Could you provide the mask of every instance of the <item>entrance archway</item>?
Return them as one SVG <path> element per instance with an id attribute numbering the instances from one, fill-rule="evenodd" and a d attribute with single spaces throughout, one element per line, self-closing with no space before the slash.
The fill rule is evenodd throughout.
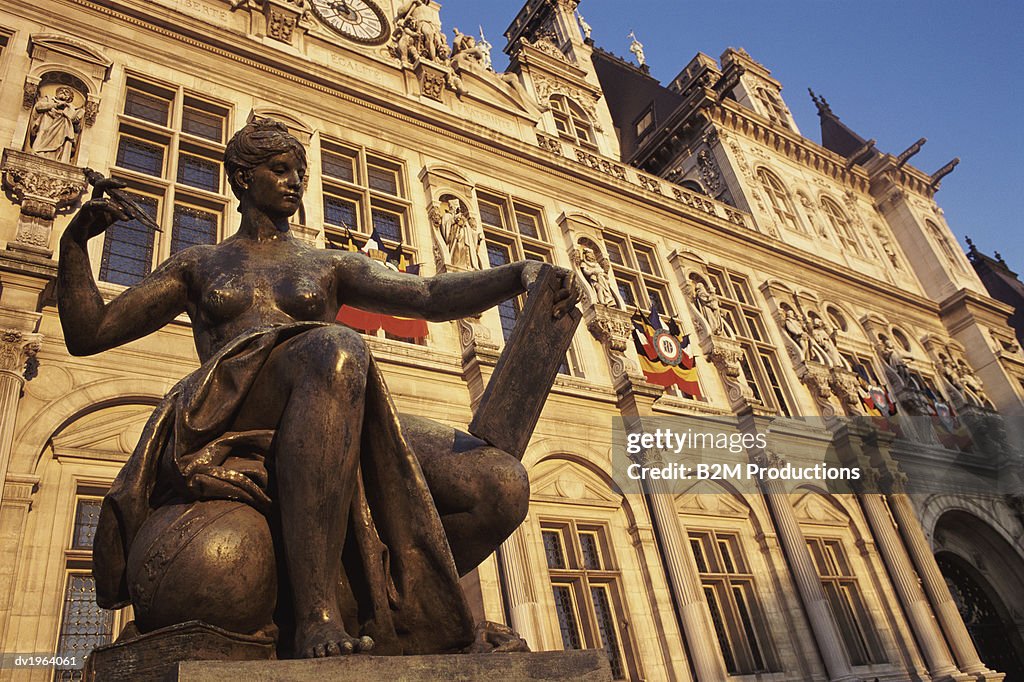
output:
<path id="1" fill-rule="evenodd" d="M 1017 552 L 991 526 L 972 514 L 958 510 L 943 514 L 935 526 L 935 536 L 938 545 L 935 557 L 982 661 L 991 669 L 1006 673 L 1006 680 L 1024 680 L 1024 640 L 1022 634 L 1024 623 L 1018 623 L 1024 596 L 1021 591 L 1024 563 Z"/>

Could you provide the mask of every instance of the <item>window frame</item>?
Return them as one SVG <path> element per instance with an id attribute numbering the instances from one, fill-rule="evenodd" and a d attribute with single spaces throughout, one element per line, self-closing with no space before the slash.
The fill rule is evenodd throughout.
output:
<path id="1" fill-rule="evenodd" d="M 638 675 L 637 662 L 629 631 L 625 624 L 629 622 L 622 582 L 622 570 L 617 561 L 612 544 L 608 540 L 610 529 L 605 521 L 544 516 L 538 520 L 542 534 L 557 533 L 560 539 L 565 564 L 563 568 L 550 566 L 545 549 L 545 562 L 548 572 L 548 581 L 556 607 L 556 618 L 561 629 L 557 600 L 553 591 L 559 587 L 567 587 L 572 597 L 573 609 L 582 648 L 597 648 L 607 650 L 608 646 L 603 637 L 593 594 L 593 589 L 605 589 L 608 597 L 617 657 L 617 661 L 610 658 L 614 679 L 636 679 Z M 598 569 L 586 568 L 579 539 L 581 533 L 596 537 L 600 564 Z M 622 674 L 615 677 L 616 664 Z M 562 647 L 567 646 L 563 636 Z"/>
<path id="2" fill-rule="evenodd" d="M 108 255 L 114 248 L 110 230 L 104 237 L 96 265 L 97 279 L 113 286 L 129 286 L 147 275 L 175 252 L 175 218 L 179 208 L 207 212 L 216 220 L 211 243 L 217 243 L 225 236 L 228 207 L 231 203 L 223 165 L 223 155 L 233 115 L 232 106 L 181 86 L 166 84 L 139 73 L 127 72 L 122 88 L 120 106 L 115 122 L 116 143 L 111 151 L 110 176 L 127 183 L 127 190 L 157 199 L 156 223 L 163 227 L 163 232 L 154 232 L 144 227 L 149 236 L 150 250 L 148 267 L 138 280 L 115 282 L 108 279 Z M 118 165 L 122 155 L 122 140 L 135 140 L 162 148 L 163 158 L 159 176 L 145 170 Z M 186 109 L 195 109 L 221 119 L 221 140 L 214 140 L 184 130 L 184 113 Z M 132 91 L 167 103 L 167 115 L 163 123 L 132 115 L 127 109 Z M 189 182 L 181 173 L 187 166 L 186 157 L 211 164 L 216 178 L 216 189 Z"/>
<path id="3" fill-rule="evenodd" d="M 786 417 L 795 417 L 797 405 L 780 361 L 777 347 L 768 334 L 768 328 L 764 321 L 764 315 L 748 278 L 744 275 L 719 265 L 708 264 L 706 270 L 708 278 L 718 292 L 721 314 L 728 320 L 743 351 L 741 362 L 745 382 L 753 394 L 753 399 L 763 407 Z M 758 320 L 757 334 L 751 334 L 749 318 Z"/>
<path id="4" fill-rule="evenodd" d="M 768 196 L 775 218 L 781 226 L 802 234 L 806 234 L 807 230 L 803 228 L 793 202 L 792 196 L 783 180 L 773 171 L 763 166 L 759 166 L 755 171 L 755 175 L 761 188 Z"/>

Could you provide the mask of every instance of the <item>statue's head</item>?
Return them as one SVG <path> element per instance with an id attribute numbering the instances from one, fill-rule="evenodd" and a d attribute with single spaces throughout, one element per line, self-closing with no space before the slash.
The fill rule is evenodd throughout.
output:
<path id="1" fill-rule="evenodd" d="M 72 89 L 66 86 L 61 86 L 56 90 L 55 97 L 58 100 L 64 102 L 71 102 L 74 98 L 74 93 Z"/>
<path id="2" fill-rule="evenodd" d="M 226 146 L 224 157 L 225 169 L 234 194 L 240 199 L 246 190 L 241 181 L 245 181 L 254 169 L 277 155 L 292 152 L 305 168 L 306 156 L 305 150 L 299 140 L 289 133 L 286 125 L 271 118 L 257 118 L 248 123 L 233 136 Z"/>

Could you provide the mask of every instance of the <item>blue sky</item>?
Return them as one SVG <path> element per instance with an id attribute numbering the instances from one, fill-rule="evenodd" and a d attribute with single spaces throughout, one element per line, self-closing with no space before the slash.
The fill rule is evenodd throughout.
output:
<path id="1" fill-rule="evenodd" d="M 652 75 L 667 84 L 699 50 L 717 59 L 727 47 L 743 47 L 783 84 L 783 95 L 805 137 L 820 141 L 817 113 L 807 94 L 808 86 L 826 97 L 841 120 L 866 139 L 877 138 L 879 149 L 896 155 L 922 136 L 929 141 L 911 163 L 930 174 L 958 155 L 962 163 L 944 180 L 936 198 L 962 247 L 966 235 L 984 252 L 1000 251 L 1011 268 L 1024 275 L 1024 223 L 1020 209 L 1024 186 L 1024 133 L 1019 118 L 1024 115 L 1024 61 L 1020 31 L 1024 23 L 1024 2 L 1017 0 L 751 0 L 624 2 L 618 0 L 583 0 L 578 9 L 592 27 L 596 45 L 627 58 L 631 28 L 643 44 Z M 503 0 L 440 0 L 442 24 L 450 39 L 452 26 L 474 35 L 481 24 L 494 49 L 496 69 L 506 66 L 503 33 L 522 4 Z"/>

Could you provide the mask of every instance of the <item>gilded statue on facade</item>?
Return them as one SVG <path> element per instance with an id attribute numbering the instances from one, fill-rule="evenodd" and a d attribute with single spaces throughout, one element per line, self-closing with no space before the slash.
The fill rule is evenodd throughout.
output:
<path id="1" fill-rule="evenodd" d="M 522 262 L 477 271 L 421 277 L 394 272 L 357 252 L 315 249 L 291 234 L 288 221 L 302 205 L 306 151 L 281 123 L 259 118 L 241 129 L 226 146 L 225 168 L 242 216 L 239 231 L 218 244 L 194 246 L 177 252 L 139 282 L 106 303 L 93 278 L 87 244 L 116 221 L 133 219 L 130 209 L 103 193 L 118 184 L 104 179 L 61 237 L 57 284 L 58 307 L 68 350 L 76 356 L 95 354 L 153 333 L 185 312 L 189 315 L 201 366 L 176 384 L 155 409 L 135 450 L 113 484 L 101 510 L 94 552 L 97 602 L 106 609 L 133 604 L 138 632 L 146 633 L 197 620 L 236 633 L 274 638 L 280 658 L 324 657 L 369 650 L 385 654 L 440 653 L 469 648 L 478 633 L 458 580 L 485 559 L 524 519 L 530 485 L 520 460 L 476 437 L 429 420 L 398 414 L 367 344 L 358 333 L 333 321 L 343 302 L 368 310 L 442 321 L 475 314 L 521 293 L 546 265 Z M 551 316 L 561 319 L 578 299 L 570 272 L 559 271 Z M 512 635 L 503 642 L 484 637 L 491 649 L 517 643 Z"/>

